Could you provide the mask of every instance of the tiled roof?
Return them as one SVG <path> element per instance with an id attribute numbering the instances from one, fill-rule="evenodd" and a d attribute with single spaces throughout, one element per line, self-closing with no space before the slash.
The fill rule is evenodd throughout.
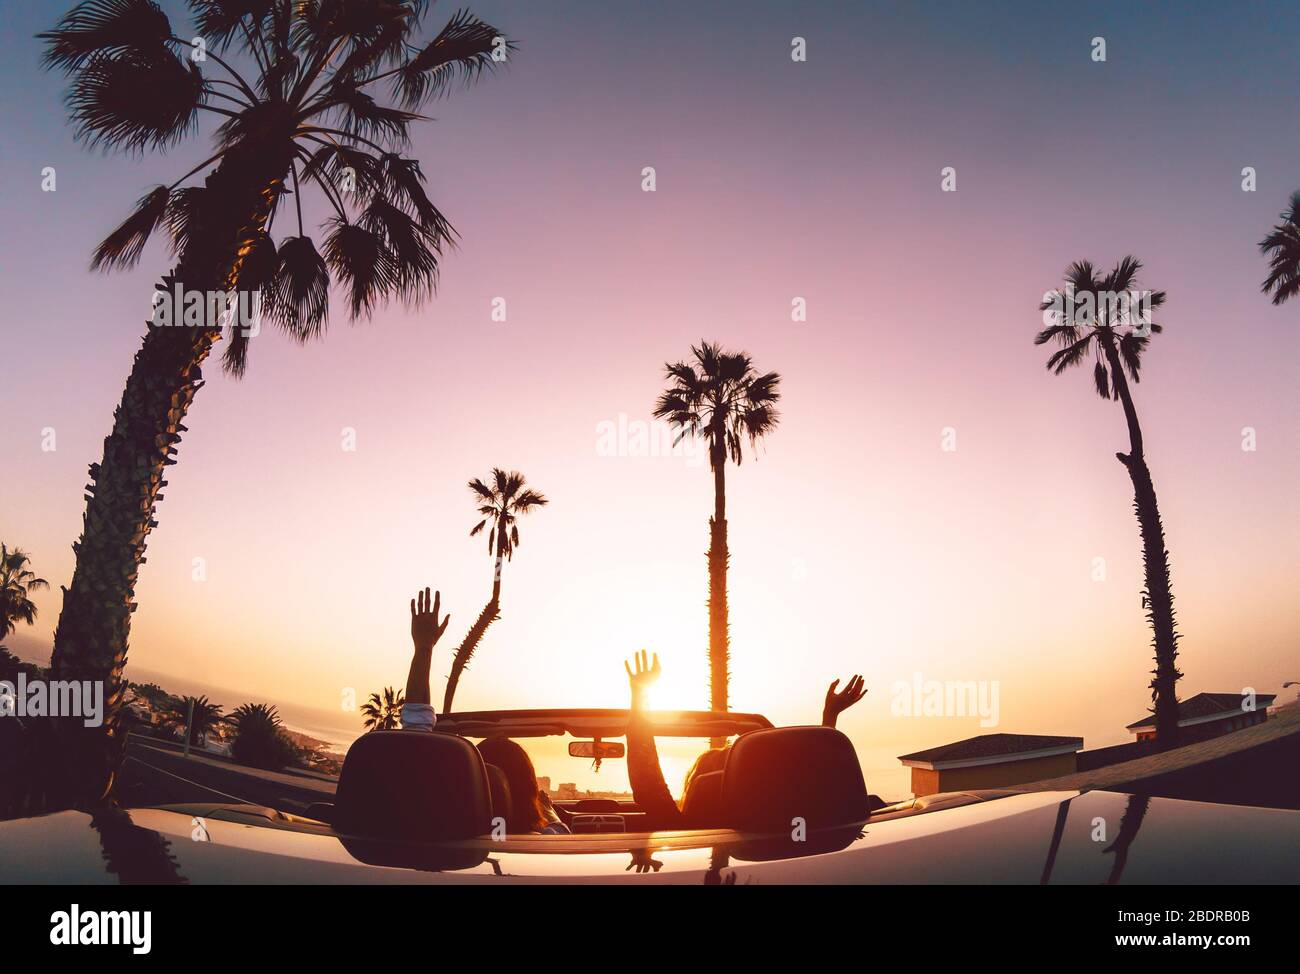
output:
<path id="1" fill-rule="evenodd" d="M 983 735 L 898 757 L 899 761 L 948 761 L 1016 755 L 1055 748 L 1073 747 L 1077 749 L 1082 747 L 1083 739 L 1078 737 L 996 733 Z"/>
<path id="2" fill-rule="evenodd" d="M 1179 702 L 1178 717 L 1180 721 L 1209 717 L 1230 712 L 1242 712 L 1243 693 L 1207 693 L 1199 694 Z M 1277 696 L 1273 694 L 1256 694 L 1256 710 L 1263 710 L 1272 704 Z M 1155 726 L 1155 717 L 1153 713 L 1125 727 L 1130 730 Z"/>

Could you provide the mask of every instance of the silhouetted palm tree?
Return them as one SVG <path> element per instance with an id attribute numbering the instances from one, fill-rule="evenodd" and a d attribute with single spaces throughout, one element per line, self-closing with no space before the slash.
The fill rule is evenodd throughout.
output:
<path id="1" fill-rule="evenodd" d="M 37 606 L 28 598 L 31 593 L 48 588 L 48 581 L 36 576 L 30 569 L 30 556 L 18 547 L 12 550 L 0 542 L 0 640 L 14 631 L 19 621 L 31 626 L 38 615 Z"/>
<path id="2" fill-rule="evenodd" d="M 718 344 L 704 342 L 691 348 L 694 361 L 665 365 L 669 386 L 659 397 L 653 416 L 666 420 L 679 430 L 678 442 L 687 435 L 700 437 L 707 443 L 714 482 L 714 514 L 710 520 L 709 577 L 709 645 L 711 710 L 728 710 L 729 658 L 729 632 L 726 577 L 729 561 L 726 514 L 725 469 L 728 458 L 739 465 L 743 459 L 742 442 L 747 436 L 752 447 L 778 425 L 779 375 L 774 372 L 758 374 L 747 353 L 724 352 Z"/>
<path id="3" fill-rule="evenodd" d="M 433 293 L 444 248 L 455 244 L 455 230 L 424 192 L 420 163 L 401 154 L 418 108 L 492 67 L 511 47 L 492 26 L 460 11 L 426 45 L 416 46 L 426 0 L 189 0 L 194 28 L 177 31 L 153 0 L 85 0 L 45 34 L 45 63 L 71 77 L 67 101 L 78 137 L 88 145 L 136 153 L 164 149 L 195 133 L 201 115 L 217 117 L 214 152 L 193 170 L 143 196 L 135 212 L 97 247 L 91 267 L 111 269 L 132 267 L 152 232 L 164 224 L 179 260 L 157 289 L 167 295 L 257 295 L 267 317 L 300 342 L 322 334 L 328 315 L 331 278 L 343 288 L 351 317 L 369 316 L 377 304 L 394 297 L 413 304 Z M 76 782 L 73 771 L 63 775 L 69 804 L 106 795 L 122 748 L 116 724 L 137 575 L 168 465 L 173 463 L 187 411 L 202 381 L 200 367 L 223 333 L 221 308 L 205 306 L 189 321 L 174 307 L 175 326 L 156 314 L 137 353 L 100 462 L 93 464 L 75 570 L 56 632 L 52 665 L 57 679 L 104 679 L 109 720 L 93 736 L 70 727 L 58 731 L 68 749 L 85 751 L 100 780 Z M 305 232 L 301 198 L 310 183 L 319 189 L 330 212 L 321 249 Z M 247 322 L 229 332 L 223 365 L 236 376 L 244 371 L 248 349 Z M 286 196 L 291 196 L 297 232 L 273 243 L 271 226 Z M 233 48 L 244 55 L 239 70 L 225 59 Z"/>
<path id="4" fill-rule="evenodd" d="M 518 518 L 549 502 L 540 492 L 527 487 L 524 476 L 516 470 L 508 472 L 494 467 L 489 477 L 490 485 L 477 477 L 469 482 L 469 488 L 479 502 L 478 513 L 483 517 L 469 533 L 472 538 L 488 528 L 488 553 L 494 556 L 494 571 L 491 597 L 455 653 L 444 696 L 443 713 L 450 712 L 460 676 L 490 624 L 498 618 L 503 561 L 512 560 L 514 548 L 519 545 Z"/>
<path id="5" fill-rule="evenodd" d="M 170 721 L 179 728 L 183 737 L 187 716 L 190 720 L 189 743 L 193 746 L 199 746 L 205 741 L 207 734 L 226 719 L 222 714 L 223 706 L 210 702 L 205 695 L 200 697 L 190 697 L 186 696 L 177 698 L 169 713 Z M 192 717 L 188 706 L 193 702 Z"/>
<path id="6" fill-rule="evenodd" d="M 277 708 L 272 705 L 258 703 L 241 705 L 232 712 L 228 719 L 235 729 L 231 747 L 232 757 L 238 762 L 259 768 L 276 769 L 295 762 L 296 750 L 292 741 L 285 735 Z"/>
<path id="7" fill-rule="evenodd" d="M 1280 221 L 1260 244 L 1261 252 L 1270 259 L 1270 273 L 1262 285 L 1263 293 L 1272 293 L 1272 303 L 1279 305 L 1300 292 L 1300 192 L 1296 192 L 1290 199 L 1289 209 L 1279 214 Z"/>
<path id="8" fill-rule="evenodd" d="M 400 690 L 395 691 L 392 687 L 385 687 L 382 692 L 382 696 L 377 692 L 371 694 L 368 700 L 361 708 L 361 713 L 365 718 L 364 725 L 367 731 L 380 730 L 391 730 L 400 728 L 400 714 L 404 701 L 404 693 Z"/>
<path id="9" fill-rule="evenodd" d="M 1128 255 L 1109 274 L 1099 278 L 1089 262 L 1078 262 L 1067 268 L 1065 288 L 1050 293 L 1039 309 L 1050 314 L 1044 318 L 1047 326 L 1034 337 L 1035 345 L 1054 341 L 1061 347 L 1048 358 L 1047 366 L 1055 375 L 1094 359 L 1094 388 L 1103 399 L 1120 401 L 1127 423 L 1130 442 L 1129 454 L 1115 453 L 1130 475 L 1135 494 L 1134 505 L 1141 533 L 1145 571 L 1145 587 L 1141 598 L 1152 628 L 1156 667 L 1151 684 L 1159 747 L 1176 747 L 1179 739 L 1176 681 L 1182 676 L 1176 666 L 1178 638 L 1165 539 L 1152 478 L 1144 455 L 1143 437 L 1128 381 L 1139 382 L 1142 358 L 1153 334 L 1161 333 L 1162 327 L 1150 319 L 1150 312 L 1164 305 L 1165 292 L 1137 292 L 1136 279 L 1142 262 Z M 1141 315 L 1136 299 L 1125 306 L 1108 298 L 1112 295 L 1144 296 L 1148 312 Z"/>

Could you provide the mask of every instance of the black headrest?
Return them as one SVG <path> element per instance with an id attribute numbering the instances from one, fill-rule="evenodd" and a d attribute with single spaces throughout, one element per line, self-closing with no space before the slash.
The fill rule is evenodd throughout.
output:
<path id="1" fill-rule="evenodd" d="M 689 828 L 725 828 L 725 814 L 723 802 L 723 771 L 714 771 L 696 775 L 692 780 L 683 808 L 683 816 Z"/>
<path id="2" fill-rule="evenodd" d="M 449 734 L 406 731 L 372 731 L 357 739 L 350 747 L 338 780 L 333 827 L 345 834 L 409 840 L 438 840 L 467 838 L 488 833 L 491 807 L 487 775 L 478 750 L 465 739 Z"/>
<path id="3" fill-rule="evenodd" d="M 867 793 L 858 758 L 849 739 L 836 729 L 821 726 L 766 728 L 741 735 L 733 744 L 723 772 L 723 802 L 729 826 L 746 831 L 792 831 L 800 818 L 808 830 L 837 826 L 864 820 L 867 815 Z"/>
<path id="4" fill-rule="evenodd" d="M 503 818 L 508 824 L 511 816 L 511 792 L 507 776 L 503 770 L 493 764 L 485 764 L 485 768 L 489 787 L 491 806 L 491 816 Z"/>

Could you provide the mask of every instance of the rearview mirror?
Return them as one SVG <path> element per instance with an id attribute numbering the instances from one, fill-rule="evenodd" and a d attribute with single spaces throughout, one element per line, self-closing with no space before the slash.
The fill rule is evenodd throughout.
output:
<path id="1" fill-rule="evenodd" d="M 597 741 L 573 741 L 568 744 L 568 752 L 571 757 L 589 758 L 598 760 L 624 757 L 624 745 L 620 743 Z"/>

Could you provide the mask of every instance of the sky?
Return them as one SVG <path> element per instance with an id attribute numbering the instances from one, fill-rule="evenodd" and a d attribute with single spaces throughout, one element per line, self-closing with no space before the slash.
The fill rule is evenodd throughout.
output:
<path id="1" fill-rule="evenodd" d="M 1088 747 L 1119 743 L 1149 705 L 1150 641 L 1139 600 L 1142 563 L 1128 477 L 1113 455 L 1128 446 L 1120 408 L 1097 398 L 1087 370 L 1051 377 L 1032 338 L 1041 325 L 1037 304 L 1071 261 L 1141 257 L 1143 283 L 1169 295 L 1136 395 L 1170 550 L 1181 642 L 1182 693 L 1279 688 L 1300 675 L 1294 582 L 1299 570 L 1300 306 L 1273 307 L 1258 289 L 1267 269 L 1256 247 L 1300 182 L 1300 65 L 1293 56 L 1300 11 L 1285 4 L 747 4 L 743 10 L 673 1 L 655 5 L 482 2 L 471 9 L 519 42 L 506 69 L 434 106 L 412 140 L 433 197 L 461 233 L 435 301 L 350 325 L 337 302 L 326 340 L 302 347 L 271 331 L 255 339 L 242 381 L 208 365 L 141 570 L 128 666 L 337 716 L 339 728 L 358 725 L 340 701 L 406 680 L 410 597 L 424 584 L 439 588 L 452 622 L 433 664 L 436 701 L 455 645 L 489 596 L 492 568 L 465 482 L 498 466 L 521 470 L 551 503 L 521 523 L 522 544 L 503 576 L 502 613 L 459 686 L 458 709 L 626 705 L 623 659 L 645 646 L 663 660 L 660 707 L 707 705 L 706 551 L 713 484 L 699 458 L 603 449 L 600 430 L 648 422 L 664 368 L 703 338 L 751 353 L 758 368 L 782 373 L 781 426 L 728 477 L 733 707 L 785 723 L 817 722 L 827 683 L 862 672 L 870 695 L 841 719 L 872 782 L 905 783 L 896 755 L 990 731 L 1082 735 Z M 1 107 L 0 353 L 7 393 L 0 439 L 0 539 L 26 549 L 54 591 L 37 594 L 38 624 L 9 642 L 34 657 L 48 651 L 79 530 L 87 465 L 98 459 L 168 251 L 153 241 L 133 272 L 90 274 L 89 253 L 149 187 L 173 180 L 204 157 L 204 136 L 161 156 L 107 156 L 76 144 L 64 115 L 61 78 L 41 71 L 35 33 L 55 23 L 64 3 L 5 4 L 0 47 Z M 919 679 L 997 686 L 999 721 L 899 715 L 897 683 Z M 40 191 L 45 166 L 57 170 L 56 191 Z M 807 61 L 791 60 L 793 37 L 806 39 Z M 941 191 L 943 168 L 955 169 L 956 192 Z M 1106 38 L 1106 61 L 1093 61 L 1093 37 Z M 807 321 L 792 321 L 793 299 L 806 300 Z"/>

